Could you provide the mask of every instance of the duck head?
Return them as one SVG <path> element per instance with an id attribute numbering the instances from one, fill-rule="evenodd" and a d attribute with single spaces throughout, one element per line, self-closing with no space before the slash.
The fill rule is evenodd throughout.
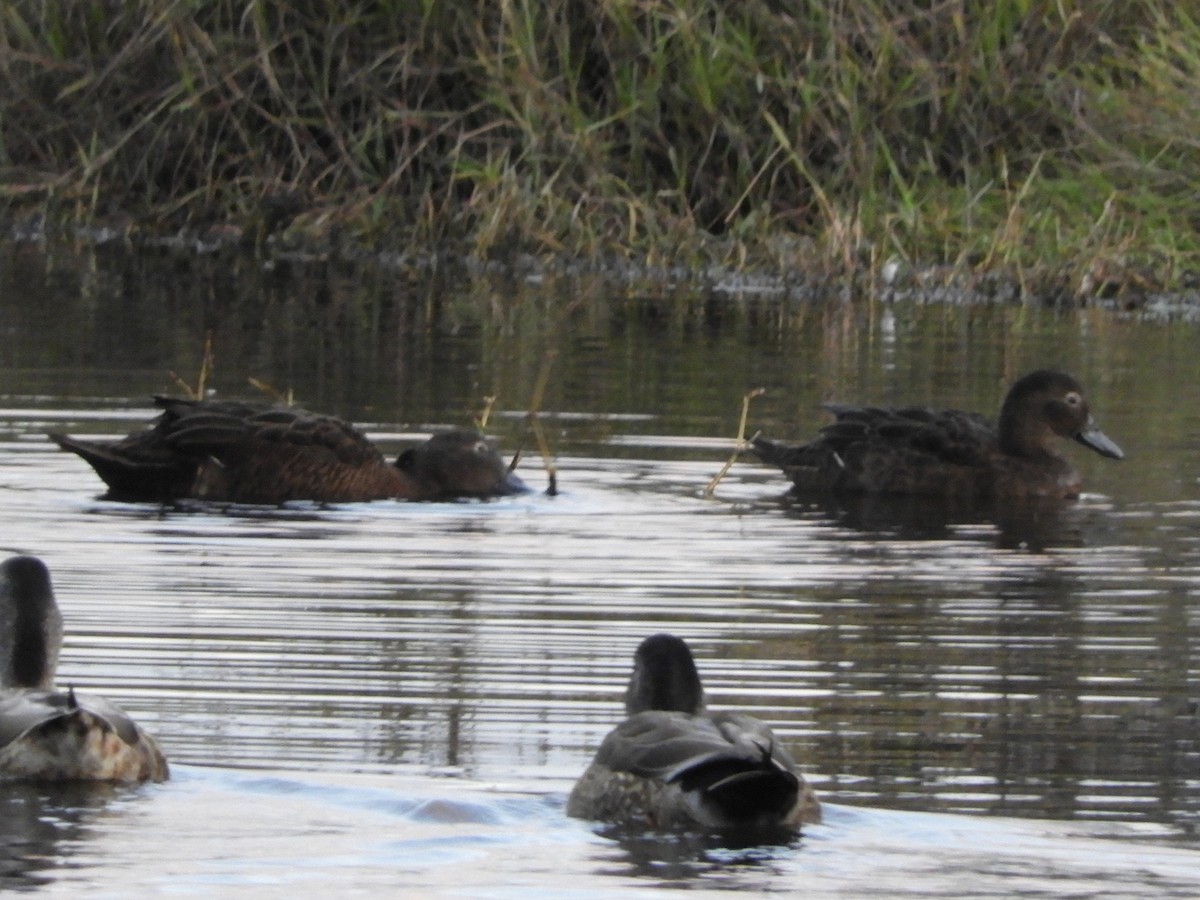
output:
<path id="1" fill-rule="evenodd" d="M 1013 384 L 1004 401 L 999 418 L 999 438 L 1002 451 L 1010 455 L 1027 457 L 1056 456 L 1055 437 L 1074 440 L 1105 457 L 1118 460 L 1124 457 L 1123 451 L 1099 428 L 1090 412 L 1085 392 L 1079 382 L 1068 374 L 1045 370 L 1039 370 L 1026 375 Z"/>
<path id="2" fill-rule="evenodd" d="M 29 556 L 16 556 L 0 564 L 0 687 L 49 689 L 53 684 L 63 632 L 62 617 L 54 598 L 48 569 L 39 559 Z"/>
<path id="3" fill-rule="evenodd" d="M 697 714 L 703 711 L 705 705 L 703 689 L 690 649 L 682 639 L 669 634 L 658 634 L 644 639 L 635 652 L 634 667 L 625 698 L 626 711 L 630 715 L 649 710 L 675 711 Z"/>
<path id="4" fill-rule="evenodd" d="M 404 451 L 396 462 L 398 468 L 413 479 L 419 487 L 420 500 L 454 496 L 495 496 L 526 492 L 529 488 L 510 469 L 493 446 L 483 435 L 471 430 L 455 430 L 436 434 L 424 443 Z"/>

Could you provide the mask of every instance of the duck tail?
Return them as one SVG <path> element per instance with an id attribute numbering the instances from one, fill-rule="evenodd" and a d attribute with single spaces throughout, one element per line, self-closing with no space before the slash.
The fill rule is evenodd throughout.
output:
<path id="1" fill-rule="evenodd" d="M 785 467 L 788 463 L 792 447 L 766 438 L 754 437 L 751 442 L 753 450 L 761 460 L 767 463 L 781 467 Z"/>
<path id="2" fill-rule="evenodd" d="M 178 482 L 189 477 L 195 466 L 192 462 L 189 469 L 169 461 L 138 458 L 117 448 L 117 442 L 102 443 L 78 440 L 60 433 L 48 433 L 48 437 L 64 450 L 74 453 L 86 461 L 108 487 L 110 498 L 136 502 L 141 501 L 161 502 L 179 495 Z"/>
<path id="3" fill-rule="evenodd" d="M 106 483 L 111 485 L 110 476 L 120 478 L 121 473 L 129 468 L 130 462 L 120 455 L 111 451 L 108 444 L 77 440 L 64 434 L 51 432 L 46 435 L 62 449 L 76 454 L 86 461 Z"/>
<path id="4" fill-rule="evenodd" d="M 755 760 L 724 755 L 716 757 L 677 773 L 674 779 L 685 793 L 694 793 L 701 798 L 703 806 L 715 813 L 715 820 L 731 825 L 765 823 L 783 824 L 796 805 L 801 787 L 800 778 L 793 772 L 777 763 L 765 749 L 761 759 Z"/>
<path id="5" fill-rule="evenodd" d="M 771 770 L 760 769 L 735 773 L 719 780 L 708 787 L 706 792 L 707 800 L 722 810 L 726 818 L 736 822 L 783 821 L 796 804 L 800 788 L 799 778 L 793 773 L 775 768 Z"/>

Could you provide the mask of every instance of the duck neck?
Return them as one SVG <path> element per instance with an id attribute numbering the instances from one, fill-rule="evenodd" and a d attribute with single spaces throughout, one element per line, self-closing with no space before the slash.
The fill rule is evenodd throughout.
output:
<path id="1" fill-rule="evenodd" d="M 997 425 L 999 450 L 1007 456 L 1034 459 L 1056 459 L 1060 458 L 1053 448 L 1055 444 L 1053 431 L 1043 425 L 1031 429 L 1030 424 L 1039 421 L 1037 417 L 1020 408 L 1019 404 L 1007 400 L 1001 410 Z"/>
<path id="2" fill-rule="evenodd" d="M 651 674 L 636 669 L 626 694 L 626 710 L 630 715 L 649 710 L 674 711 L 696 714 L 703 712 L 705 706 L 703 690 L 698 674 L 693 666 L 668 668 Z"/>
<path id="3" fill-rule="evenodd" d="M 19 611 L 13 626 L 11 654 L 5 680 L 7 686 L 26 688 L 47 688 L 52 684 L 54 663 L 44 624 L 27 611 Z"/>

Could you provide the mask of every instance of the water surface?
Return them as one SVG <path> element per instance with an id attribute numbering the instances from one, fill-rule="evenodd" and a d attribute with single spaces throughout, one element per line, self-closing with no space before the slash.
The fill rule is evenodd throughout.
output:
<path id="1" fill-rule="evenodd" d="M 194 262 L 120 253 L 50 257 L 19 247 L 0 266 L 0 548 L 40 555 L 52 568 L 67 628 L 59 681 L 106 694 L 133 711 L 177 765 L 173 782 L 78 797 L 14 792 L 2 876 L 52 892 L 109 884 L 116 871 L 136 891 L 246 892 L 384 888 L 473 896 L 629 894 L 663 885 L 853 896 L 1194 896 L 1200 889 L 1199 613 L 1200 421 L 1190 391 L 1200 365 L 1194 324 L 1109 311 L 886 303 L 870 295 L 828 303 L 691 288 L 645 294 L 600 279 L 360 274 L 317 265 L 262 272 L 244 259 Z M 223 396 L 252 396 L 250 376 L 293 390 L 305 406 L 351 417 L 391 452 L 438 426 L 464 424 L 489 394 L 499 397 L 489 429 L 508 447 L 526 446 L 520 473 L 534 486 L 546 483 L 523 416 L 548 355 L 553 362 L 542 408 L 562 491 L 486 502 L 163 508 L 107 502 L 91 469 L 44 438 L 47 429 L 92 436 L 124 434 L 151 418 L 148 394 L 178 390 L 168 371 L 193 380 L 206 333 L 217 348 L 213 386 Z M 702 489 L 730 452 L 743 392 L 766 386 L 750 418 L 770 436 L 803 438 L 821 424 L 820 401 L 918 402 L 994 411 L 1008 380 L 1041 365 L 1071 370 L 1088 385 L 1099 422 L 1128 454 L 1120 464 L 1068 447 L 1087 477 L 1087 495 L 1035 522 L 947 521 L 924 510 L 824 509 L 792 499 L 778 473 L 744 459 L 707 499 Z M 746 708 L 774 724 L 829 807 L 828 820 L 787 847 L 729 848 L 682 840 L 612 840 L 561 814 L 564 795 L 614 721 L 637 641 L 665 629 L 692 643 L 713 705 Z"/>

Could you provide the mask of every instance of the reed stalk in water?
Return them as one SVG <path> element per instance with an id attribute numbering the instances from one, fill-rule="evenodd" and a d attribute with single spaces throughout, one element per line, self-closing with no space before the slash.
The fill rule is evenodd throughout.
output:
<path id="1" fill-rule="evenodd" d="M 767 393 L 764 388 L 756 388 L 744 395 L 738 431 L 734 449 L 731 456 L 716 475 L 710 481 L 705 488 L 704 493 L 705 498 L 713 498 L 716 488 L 741 455 L 750 445 L 757 433 L 748 442 L 745 437 L 750 405 L 752 400 Z"/>

